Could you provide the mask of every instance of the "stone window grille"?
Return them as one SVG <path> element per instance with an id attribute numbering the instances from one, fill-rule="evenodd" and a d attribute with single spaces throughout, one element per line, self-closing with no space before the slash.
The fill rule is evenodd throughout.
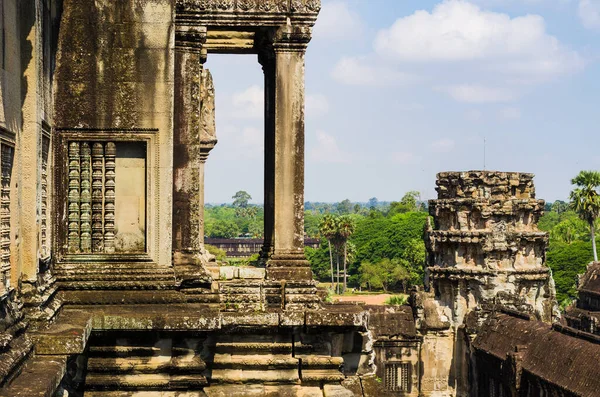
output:
<path id="1" fill-rule="evenodd" d="M 48 193 L 49 183 L 49 171 L 50 173 L 49 164 L 50 137 L 45 134 L 42 137 L 41 155 L 40 180 L 40 255 L 42 259 L 47 258 L 50 254 L 49 223 L 50 225 L 49 197 Z"/>
<path id="2" fill-rule="evenodd" d="M 111 254 L 115 252 L 115 172 L 116 146 L 114 142 L 100 142 L 70 141 L 68 147 L 68 253 L 104 253 Z"/>
<path id="3" fill-rule="evenodd" d="M 14 154 L 14 146 L 1 140 L 0 145 L 0 243 L 0 295 L 2 295 L 10 289 L 10 272 L 11 264 L 10 262 L 11 250 L 11 185 Z"/>
<path id="4" fill-rule="evenodd" d="M 390 391 L 411 392 L 411 363 L 385 363 L 385 374 L 384 381 L 385 389 Z"/>

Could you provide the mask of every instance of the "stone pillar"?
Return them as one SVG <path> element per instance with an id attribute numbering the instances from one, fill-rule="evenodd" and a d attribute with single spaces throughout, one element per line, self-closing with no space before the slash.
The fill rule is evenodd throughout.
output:
<path id="1" fill-rule="evenodd" d="M 274 190 L 275 194 L 274 229 L 274 252 L 267 264 L 267 277 L 271 280 L 312 280 L 312 272 L 304 254 L 304 87 L 305 50 L 310 38 L 310 28 L 293 26 L 288 24 L 279 28 L 275 35 L 273 46 L 275 54 L 275 140 L 274 145 L 275 161 Z"/>
<path id="2" fill-rule="evenodd" d="M 275 55 L 272 48 L 268 48 L 259 53 L 259 62 L 262 66 L 264 74 L 264 235 L 264 242 L 260 254 L 261 260 L 266 262 L 270 257 L 273 251 L 273 240 L 275 213 L 275 105 Z"/>
<path id="3" fill-rule="evenodd" d="M 210 73 L 202 67 L 206 58 L 202 48 L 206 38 L 206 27 L 178 26 L 176 36 L 174 149 L 173 153 L 174 167 L 173 198 L 173 260 L 175 265 L 182 264 L 202 263 L 202 257 L 206 257 L 204 247 L 204 164 L 209 152 L 216 143 L 214 123 L 214 92 Z"/>

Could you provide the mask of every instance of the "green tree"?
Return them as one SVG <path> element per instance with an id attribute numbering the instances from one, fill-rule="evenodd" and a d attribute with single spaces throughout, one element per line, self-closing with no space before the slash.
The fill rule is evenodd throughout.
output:
<path id="1" fill-rule="evenodd" d="M 572 215 L 564 219 L 553 227 L 550 231 L 550 240 L 551 244 L 556 242 L 570 244 L 576 241 L 589 241 L 589 233 L 587 229 L 587 225 L 583 220 L 579 219 L 575 213 L 568 211 Z"/>
<path id="2" fill-rule="evenodd" d="M 331 280 L 331 288 L 335 287 L 334 286 L 334 275 L 333 260 L 332 243 L 335 237 L 337 228 L 337 223 L 336 218 L 329 214 L 328 214 L 323 217 L 319 226 L 320 235 L 327 240 L 330 258 Z M 339 282 L 339 264 L 338 266 L 338 284 Z"/>
<path id="3" fill-rule="evenodd" d="M 378 289 L 383 288 L 383 284 L 381 276 L 381 272 L 377 265 L 373 264 L 369 262 L 362 262 L 359 268 L 360 280 L 360 284 L 362 287 L 366 287 L 370 290 L 373 288 Z"/>
<path id="4" fill-rule="evenodd" d="M 590 229 L 594 261 L 598 261 L 595 237 L 595 221 L 600 215 L 600 195 L 598 191 L 600 187 L 600 172 L 594 171 L 582 171 L 570 182 L 577 187 L 570 193 L 571 207 L 579 216 L 583 220 L 587 223 Z"/>
<path id="5" fill-rule="evenodd" d="M 347 273 L 348 251 L 348 241 L 349 237 L 353 234 L 357 226 L 351 216 L 342 216 L 338 219 L 337 226 L 337 236 L 338 244 L 342 247 L 344 251 L 343 262 L 344 275 L 343 286 L 343 291 L 345 292 L 347 288 Z"/>
<path id="6" fill-rule="evenodd" d="M 349 199 L 346 199 L 336 204 L 336 210 L 339 214 L 343 215 L 351 213 L 353 208 L 352 204 Z"/>
<path id="7" fill-rule="evenodd" d="M 368 204 L 369 209 L 373 210 L 377 208 L 379 203 L 377 197 L 373 197 L 369 199 Z"/>
<path id="8" fill-rule="evenodd" d="M 330 263 L 328 247 L 325 239 L 324 238 L 318 248 L 305 247 L 305 254 L 307 258 L 311 265 L 311 269 L 313 273 L 318 280 L 324 280 L 328 278 L 330 274 Z"/>
<path id="9" fill-rule="evenodd" d="M 238 237 L 240 233 L 239 227 L 234 221 L 225 220 L 220 222 L 216 222 L 210 225 L 211 226 L 208 231 L 209 237 L 216 238 L 231 238 Z"/>
<path id="10" fill-rule="evenodd" d="M 416 191 L 408 191 L 402 198 L 400 202 L 392 202 L 389 209 L 388 216 L 392 216 L 400 213 L 415 212 L 420 211 L 421 207 L 420 202 L 420 193 Z"/>
<path id="11" fill-rule="evenodd" d="M 560 215 L 561 214 L 569 210 L 569 203 L 559 200 L 557 200 L 552 203 L 551 207 L 551 211 L 555 212 Z"/>
<path id="12" fill-rule="evenodd" d="M 555 282 L 557 299 L 561 306 L 564 306 L 577 296 L 576 283 L 577 275 L 582 274 L 586 271 L 586 266 L 593 259 L 592 245 L 590 241 L 576 241 L 571 244 L 557 243 L 551 244 L 554 246 L 547 252 L 547 264 L 552 270 L 553 278 Z"/>
<path id="13" fill-rule="evenodd" d="M 408 272 L 409 277 L 408 282 L 404 284 L 405 287 L 422 284 L 426 260 L 426 248 L 423 239 L 410 239 L 408 242 L 400 258 L 404 261 L 404 265 Z M 404 291 L 406 293 L 406 287 Z"/>
<path id="14" fill-rule="evenodd" d="M 360 281 L 362 286 L 367 286 L 369 289 L 374 288 L 383 288 L 384 292 L 386 292 L 392 287 L 399 283 L 401 283 L 404 290 L 406 291 L 407 284 L 410 279 L 410 274 L 406 266 L 405 260 L 384 258 L 375 264 L 368 262 L 362 262 L 359 269 L 360 275 Z"/>
<path id="15" fill-rule="evenodd" d="M 247 208 L 249 204 L 249 202 L 252 198 L 250 194 L 245 191 L 238 191 L 232 196 L 233 202 L 233 207 L 236 208 Z"/>

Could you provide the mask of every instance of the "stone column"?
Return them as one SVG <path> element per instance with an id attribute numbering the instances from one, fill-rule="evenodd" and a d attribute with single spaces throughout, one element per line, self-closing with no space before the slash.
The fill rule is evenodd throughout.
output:
<path id="1" fill-rule="evenodd" d="M 310 40 L 310 28 L 293 26 L 288 24 L 279 28 L 275 35 L 273 46 L 275 54 L 275 146 L 275 171 L 274 252 L 267 264 L 267 278 L 273 280 L 312 280 L 312 272 L 304 254 L 304 75 L 306 46 Z"/>
<path id="2" fill-rule="evenodd" d="M 173 200 L 173 263 L 177 265 L 201 263 L 203 257 L 206 258 L 204 246 L 204 164 L 209 152 L 216 143 L 214 124 L 214 110 L 212 80 L 208 71 L 202 68 L 206 57 L 201 48 L 206 39 L 206 27 L 178 26 L 176 36 L 174 148 L 173 153 L 174 165 Z"/>
<path id="3" fill-rule="evenodd" d="M 275 54 L 272 48 L 266 48 L 259 53 L 259 62 L 262 66 L 264 74 L 264 235 L 264 242 L 260 254 L 261 260 L 266 262 L 270 257 L 273 251 L 273 240 L 275 212 L 275 101 Z"/>

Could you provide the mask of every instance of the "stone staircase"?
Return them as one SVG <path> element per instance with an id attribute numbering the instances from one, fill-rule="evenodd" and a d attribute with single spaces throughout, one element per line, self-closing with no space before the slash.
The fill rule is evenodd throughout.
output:
<path id="1" fill-rule="evenodd" d="M 139 395 L 149 396 L 154 395 L 166 396 L 173 395 L 192 396 L 201 395 L 203 387 L 207 385 L 207 380 L 204 374 L 206 366 L 200 355 L 198 346 L 203 342 L 196 340 L 188 340 L 183 343 L 176 343 L 171 337 L 157 340 L 153 345 L 140 341 L 119 339 L 103 344 L 94 344 L 90 346 L 85 383 L 85 396 L 100 396 L 105 397 Z"/>
<path id="2" fill-rule="evenodd" d="M 293 341 L 292 335 L 224 335 L 217 338 L 214 344 L 214 354 L 207 364 L 210 368 L 209 375 L 211 386 L 205 389 L 208 396 L 233 395 L 289 395 L 322 396 L 324 389 L 339 389 L 341 395 L 351 395 L 339 385 L 344 378 L 342 371 L 343 358 L 318 354 L 313 346 Z"/>
<path id="3" fill-rule="evenodd" d="M 173 267 L 160 267 L 147 263 L 88 263 L 62 263 L 54 268 L 54 275 L 56 279 L 56 285 L 62 290 L 107 290 L 122 289 L 167 290 L 176 288 L 176 281 Z"/>

